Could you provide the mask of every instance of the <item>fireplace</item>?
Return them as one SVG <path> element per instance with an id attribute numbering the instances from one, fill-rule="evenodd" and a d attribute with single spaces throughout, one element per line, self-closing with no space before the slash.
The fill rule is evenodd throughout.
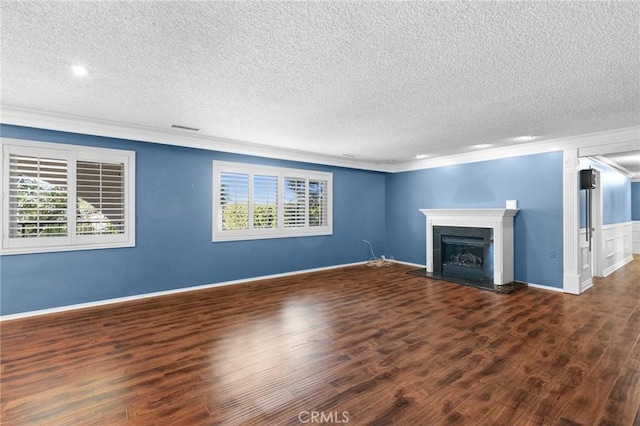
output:
<path id="1" fill-rule="evenodd" d="M 518 210 L 514 209 L 421 209 L 426 217 L 426 250 L 427 256 L 426 273 L 455 281 L 467 281 L 499 286 L 514 283 L 514 266 L 513 254 L 514 250 L 513 219 Z"/>
<path id="2" fill-rule="evenodd" d="M 454 280 L 460 280 L 471 281 L 475 283 L 493 283 L 493 232 L 491 228 L 435 226 L 433 231 L 434 265 L 433 273 Z"/>

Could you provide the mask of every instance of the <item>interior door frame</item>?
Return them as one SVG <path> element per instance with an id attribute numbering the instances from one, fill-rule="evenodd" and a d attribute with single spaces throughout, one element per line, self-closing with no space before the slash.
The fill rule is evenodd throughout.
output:
<path id="1" fill-rule="evenodd" d="M 598 167 L 592 167 L 596 172 L 596 186 L 592 193 L 592 226 L 593 232 L 591 258 L 591 265 L 592 277 L 603 277 L 604 254 L 603 251 L 603 201 L 602 180 L 601 176 L 602 172 Z"/>
<path id="2" fill-rule="evenodd" d="M 578 174 L 580 157 L 596 156 L 610 153 L 640 150 L 640 127 L 621 129 L 613 133 L 599 133 L 579 136 L 566 141 L 562 149 L 563 155 L 563 243 L 563 273 L 562 292 L 578 295 L 587 289 L 581 285 L 581 270 L 582 266 L 580 248 L 580 211 L 579 181 Z"/>

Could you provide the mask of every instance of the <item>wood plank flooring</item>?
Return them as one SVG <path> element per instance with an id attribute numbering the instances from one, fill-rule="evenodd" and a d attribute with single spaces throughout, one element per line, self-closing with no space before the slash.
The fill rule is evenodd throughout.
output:
<path id="1" fill-rule="evenodd" d="M 340 424 L 473 425 L 640 425 L 640 256 L 635 261 L 605 279 L 596 280 L 595 287 L 579 297 L 527 287 L 508 296 L 406 274 L 410 267 L 397 264 L 383 270 L 358 266 L 31 318 L 1 323 L 1 424 L 6 425 L 151 425 Z"/>

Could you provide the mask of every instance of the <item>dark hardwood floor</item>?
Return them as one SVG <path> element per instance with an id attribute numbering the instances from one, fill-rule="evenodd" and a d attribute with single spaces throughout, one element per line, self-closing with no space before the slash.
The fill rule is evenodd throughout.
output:
<path id="1" fill-rule="evenodd" d="M 381 270 L 358 266 L 24 319 L 1 323 L 1 420 L 2 425 L 130 424 L 142 425 L 239 424 L 413 424 L 508 425 L 639 425 L 640 417 L 640 256 L 635 261 L 607 278 L 596 280 L 595 287 L 579 297 L 530 288 L 505 295 L 406 274 L 412 268 L 398 264 Z"/>

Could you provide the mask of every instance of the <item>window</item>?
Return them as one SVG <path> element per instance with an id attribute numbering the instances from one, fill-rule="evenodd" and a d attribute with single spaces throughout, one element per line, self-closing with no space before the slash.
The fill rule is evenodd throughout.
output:
<path id="1" fill-rule="evenodd" d="M 2 254 L 12 254 L 131 246 L 135 246 L 133 193 L 135 152 L 36 142 L 2 139 L 2 187 L 3 193 Z"/>
<path id="2" fill-rule="evenodd" d="M 253 239 L 320 235 L 332 235 L 332 173 L 214 161 L 213 230 L 213 241 L 225 241 Z"/>

